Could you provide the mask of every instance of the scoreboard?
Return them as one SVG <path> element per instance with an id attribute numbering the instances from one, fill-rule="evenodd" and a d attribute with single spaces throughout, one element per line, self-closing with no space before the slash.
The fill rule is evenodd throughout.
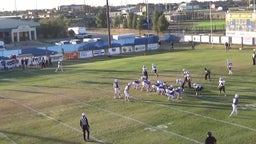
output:
<path id="1" fill-rule="evenodd" d="M 226 36 L 244 37 L 252 37 L 256 36 L 256 13 L 249 12 L 245 12 L 243 13 L 227 13 L 226 16 Z"/>

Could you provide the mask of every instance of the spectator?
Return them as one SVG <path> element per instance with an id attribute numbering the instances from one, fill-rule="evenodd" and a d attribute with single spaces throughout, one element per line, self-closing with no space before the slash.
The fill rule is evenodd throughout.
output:
<path id="1" fill-rule="evenodd" d="M 209 132 L 207 133 L 207 137 L 205 141 L 205 144 L 216 144 L 217 142 L 216 138 L 213 136 L 212 137 L 212 133 L 210 132 Z"/>
<path id="2" fill-rule="evenodd" d="M 195 50 L 195 42 L 193 40 L 191 44 L 193 50 L 194 48 Z"/>

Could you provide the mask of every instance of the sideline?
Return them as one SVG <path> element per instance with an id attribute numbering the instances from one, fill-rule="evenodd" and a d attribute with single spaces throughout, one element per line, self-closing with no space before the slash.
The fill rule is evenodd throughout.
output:
<path id="1" fill-rule="evenodd" d="M 16 100 L 12 99 L 6 99 L 6 97 L 2 96 L 0 96 L 0 98 L 2 98 L 10 101 L 15 104 L 19 105 L 29 110 L 34 112 L 47 118 L 53 121 L 57 122 L 62 125 L 68 128 L 73 130 L 74 131 L 82 133 L 81 130 L 78 129 L 72 126 L 58 120 L 52 117 L 48 116 L 48 115 L 33 108 L 27 105 L 21 103 Z M 92 136 L 90 136 L 92 139 L 92 143 L 93 141 L 103 144 L 107 144 L 107 142 L 105 142 L 96 138 Z M 10 140 L 12 141 L 11 138 Z M 0 133 L 1 135 L 1 131 Z M 8 137 L 7 138 L 8 140 Z"/>

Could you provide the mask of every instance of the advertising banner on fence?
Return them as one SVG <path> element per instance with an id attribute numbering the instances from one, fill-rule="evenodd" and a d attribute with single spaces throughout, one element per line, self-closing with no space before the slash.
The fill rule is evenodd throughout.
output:
<path id="1" fill-rule="evenodd" d="M 148 44 L 148 48 L 146 49 L 151 50 L 157 50 L 158 48 L 158 43 L 154 43 L 156 44 Z"/>
<path id="2" fill-rule="evenodd" d="M 133 46 L 123 46 L 122 48 L 121 46 L 122 52 L 123 53 L 129 53 L 133 52 Z"/>
<path id="3" fill-rule="evenodd" d="M 80 54 L 80 56 L 78 57 L 83 58 L 88 58 L 93 57 L 92 51 L 81 51 Z"/>
<path id="4" fill-rule="evenodd" d="M 231 37 L 232 39 L 232 44 L 242 44 L 242 38 L 240 37 Z"/>
<path id="5" fill-rule="evenodd" d="M 187 42 L 193 41 L 192 40 L 192 36 L 190 35 L 185 35 L 184 37 L 184 41 Z"/>
<path id="6" fill-rule="evenodd" d="M 147 50 L 146 49 L 145 45 L 135 45 L 135 52 L 139 52 Z"/>
<path id="7" fill-rule="evenodd" d="M 218 36 L 212 36 L 211 41 L 213 43 L 219 44 L 220 42 L 220 37 Z"/>
<path id="8" fill-rule="evenodd" d="M 221 43 L 224 44 L 227 42 L 229 43 L 229 37 L 225 36 L 221 36 Z"/>
<path id="9" fill-rule="evenodd" d="M 243 44 L 248 45 L 253 45 L 253 38 L 251 37 L 243 37 Z"/>
<path id="10" fill-rule="evenodd" d="M 51 59 L 52 62 L 56 62 L 61 59 L 63 59 L 63 55 L 64 54 L 60 53 L 55 55 L 50 55 Z"/>
<path id="11" fill-rule="evenodd" d="M 93 56 L 100 56 L 105 55 L 105 50 L 103 49 L 99 49 L 101 50 L 93 50 Z"/>
<path id="12" fill-rule="evenodd" d="M 114 48 L 109 48 L 108 51 L 110 55 L 115 55 L 120 54 L 120 47 L 112 47 Z"/>
<path id="13" fill-rule="evenodd" d="M 201 37 L 196 35 L 193 35 L 193 40 L 191 41 L 197 42 L 201 42 L 201 38 L 200 40 Z"/>
<path id="14" fill-rule="evenodd" d="M 69 53 L 65 53 L 65 58 L 68 60 L 77 60 L 79 55 L 78 52 L 67 52 Z"/>
<path id="15" fill-rule="evenodd" d="M 201 42 L 205 43 L 209 43 L 210 41 L 210 37 L 208 36 L 202 35 L 201 38 Z"/>

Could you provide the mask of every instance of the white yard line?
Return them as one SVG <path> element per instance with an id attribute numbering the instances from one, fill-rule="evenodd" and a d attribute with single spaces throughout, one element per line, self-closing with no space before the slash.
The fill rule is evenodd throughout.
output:
<path id="1" fill-rule="evenodd" d="M 139 123 L 148 127 L 150 127 L 156 129 L 165 133 L 167 133 L 181 138 L 195 143 L 198 144 L 202 144 L 202 142 L 200 142 L 194 139 L 184 136 L 174 132 L 165 130 L 160 128 L 156 126 L 154 126 L 145 122 L 143 122 L 139 120 L 126 116 L 122 115 L 106 109 L 107 108 L 101 108 L 97 106 L 92 105 L 87 103 L 84 103 L 76 99 L 75 99 L 68 97 L 78 103 L 80 103 L 84 105 L 87 105 L 94 108 L 98 109 L 98 110 L 106 112 L 119 117 L 133 121 Z"/>
<path id="2" fill-rule="evenodd" d="M 27 105 L 21 103 L 17 101 L 12 99 L 7 99 L 10 101 L 13 103 L 14 103 L 23 107 L 38 114 L 43 116 L 49 119 L 59 123 L 60 124 L 68 128 L 73 130 L 74 131 L 82 133 L 81 130 L 78 129 L 72 126 L 58 120 L 52 117 L 48 116 L 48 115 L 33 108 Z M 95 140 L 97 142 L 104 144 L 105 144 L 107 143 L 103 141 L 96 138 L 92 136 L 89 136 Z M 7 97 L 0 96 L 1 98 L 5 98 Z"/>
<path id="3" fill-rule="evenodd" d="M 16 142 L 11 139 L 6 135 L 0 131 L 0 137 L 4 137 L 5 138 L 9 141 L 12 143 L 10 144 L 16 144 Z"/>
<path id="4" fill-rule="evenodd" d="M 193 115 L 197 117 L 201 117 L 207 119 L 208 119 L 219 122 L 226 124 L 227 124 L 241 128 L 242 128 L 256 132 L 256 129 L 245 126 L 238 124 L 226 121 L 213 118 L 212 117 L 204 116 L 203 115 L 188 111 L 180 109 L 165 105 L 156 103 L 149 101 L 145 101 L 145 102 L 158 105 L 164 107 L 169 108 L 174 110 L 179 111 L 183 113 L 185 113 Z"/>
<path id="5" fill-rule="evenodd" d="M 200 117 L 207 119 L 208 119 L 219 122 L 230 125 L 237 127 L 242 128 L 256 132 L 256 129 L 252 128 L 242 125 L 230 122 L 223 120 L 216 119 L 211 117 L 205 116 L 203 116 L 203 115 L 188 111 L 180 109 L 165 105 L 161 104 L 160 104 L 156 102 L 149 101 L 137 98 L 133 96 L 133 99 L 142 100 L 148 103 L 154 104 L 157 105 L 168 108 L 179 111 L 184 113 L 191 114 L 195 116 Z M 107 92 L 109 92 L 109 90 L 104 90 Z M 102 88 L 101 90 L 103 90 Z"/>

